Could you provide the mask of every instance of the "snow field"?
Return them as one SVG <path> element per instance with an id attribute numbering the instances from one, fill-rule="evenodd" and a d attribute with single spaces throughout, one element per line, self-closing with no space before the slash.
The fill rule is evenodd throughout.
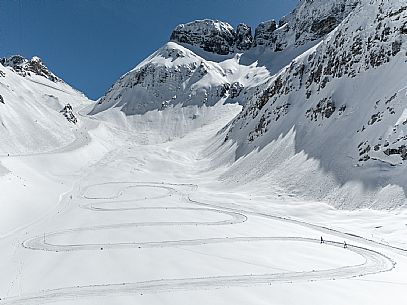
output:
<path id="1" fill-rule="evenodd" d="M 353 286 L 371 289 L 377 282 L 354 282 L 354 278 L 388 281 L 387 275 L 391 274 L 392 282 L 401 280 L 406 261 L 403 256 L 374 244 L 364 244 L 363 240 L 354 241 L 336 233 L 290 221 L 289 217 L 302 218 L 301 213 L 295 214 L 288 203 L 286 208 L 278 200 L 282 198 L 306 210 L 307 204 L 294 199 L 282 190 L 273 197 L 265 195 L 268 191 L 260 189 L 261 185 L 244 189 L 225 188 L 217 179 L 225 168 L 212 169 L 212 161 L 202 152 L 222 125 L 221 113 L 219 119 L 192 131 L 184 138 L 154 144 L 141 138 L 135 129 L 127 135 L 103 123 L 92 131 L 90 142 L 80 148 L 63 153 L 31 156 L 29 165 L 37 168 L 50 164 L 49 176 L 61 177 L 70 182 L 70 188 L 62 201 L 62 208 L 25 230 L 16 231 L 0 241 L 2 249 L 0 264 L 5 276 L 0 278 L 1 304 L 30 304 L 53 303 L 57 304 L 119 302 L 152 302 L 148 304 L 165 304 L 203 296 L 206 302 L 244 304 L 249 300 L 256 304 L 266 303 L 272 298 L 281 300 L 281 304 L 289 304 L 293 294 L 304 296 L 303 304 L 325 304 L 315 299 L 315 292 L 322 289 L 326 295 L 340 295 L 346 290 L 357 300 L 370 300 L 368 294 L 364 296 Z M 77 166 L 67 167 L 57 166 L 65 159 L 70 160 L 74 156 L 83 156 Z M 403 286 L 390 283 L 388 289 L 398 301 Z M 277 217 L 270 217 L 257 211 L 265 207 L 271 208 Z M 345 238 L 351 244 L 347 250 L 342 247 Z M 322 234 L 328 243 L 321 245 L 318 240 Z M 322 206 L 319 213 L 329 215 L 327 208 Z M 348 219 L 339 212 L 335 219 Z M 290 292 L 284 296 L 281 291 L 287 291 L 288 287 Z M 304 218 L 310 217 L 304 211 Z"/>

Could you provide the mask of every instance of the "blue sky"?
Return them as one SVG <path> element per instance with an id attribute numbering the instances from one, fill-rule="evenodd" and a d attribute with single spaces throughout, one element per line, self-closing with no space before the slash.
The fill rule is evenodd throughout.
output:
<path id="1" fill-rule="evenodd" d="M 177 24 L 199 19 L 209 18 L 227 21 L 234 27 L 241 22 L 247 23 L 254 28 L 259 22 L 271 19 L 278 19 L 292 10 L 300 0 L 131 0 L 0 0 L 0 57 L 19 53 L 25 57 L 40 56 L 53 72 L 75 87 L 94 99 L 98 98 L 110 87 L 113 82 L 162 45 L 168 40 L 172 30 Z"/>

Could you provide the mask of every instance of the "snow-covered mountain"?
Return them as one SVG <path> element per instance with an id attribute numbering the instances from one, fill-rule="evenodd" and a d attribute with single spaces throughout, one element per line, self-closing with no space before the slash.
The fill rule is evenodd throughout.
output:
<path id="1" fill-rule="evenodd" d="M 29 60 L 19 55 L 15 55 L 7 58 L 1 58 L 0 63 L 5 67 L 9 67 L 15 72 L 24 77 L 34 75 L 38 75 L 46 78 L 55 83 L 57 82 L 61 82 L 62 80 L 52 73 L 44 64 L 40 58 L 36 56 Z"/>
<path id="2" fill-rule="evenodd" d="M 346 19 L 316 46 L 305 52 L 279 73 L 275 75 L 263 91 L 255 96 L 229 127 L 226 138 L 236 142 L 238 149 L 237 158 L 264 148 L 270 143 L 277 143 L 287 139 L 285 151 L 289 145 L 292 152 L 282 156 L 280 151 L 268 155 L 276 162 L 268 162 L 268 167 L 261 175 L 269 175 L 273 172 L 278 176 L 282 184 L 301 192 L 305 192 L 313 198 L 328 200 L 339 206 L 348 205 L 387 207 L 405 203 L 404 199 L 407 183 L 404 173 L 406 168 L 407 122 L 406 102 L 407 88 L 407 56 L 407 7 L 403 1 L 362 1 Z M 301 162 L 294 161 L 302 154 L 306 156 Z M 372 196 L 361 196 L 366 191 L 372 192 Z M 323 177 L 331 174 L 329 179 Z"/>
<path id="3" fill-rule="evenodd" d="M 75 139 L 76 124 L 80 124 L 74 109 L 87 105 L 91 102 L 81 93 L 74 89 L 52 73 L 37 56 L 29 60 L 19 56 L 11 56 L 13 57 L 0 59 L 0 119 L 1 125 L 0 154 L 5 155 L 25 154 L 49 151 L 71 142 Z"/>
<path id="4" fill-rule="evenodd" d="M 212 106 L 221 99 L 228 97 L 231 90 L 226 69 L 216 62 L 208 61 L 186 48 L 173 42 L 169 42 L 147 59 L 121 78 L 99 101 L 93 111 L 95 113 L 114 107 L 120 107 L 123 112 L 128 115 L 141 114 L 157 109 L 163 109 L 173 104 L 194 105 L 205 105 Z M 236 61 L 233 57 L 229 61 L 231 70 Z"/>
<path id="5" fill-rule="evenodd" d="M 253 32 L 249 26 L 241 24 L 235 29 L 227 23 L 216 20 L 199 20 L 177 26 L 171 35 L 171 41 L 122 77 L 98 102 L 90 114 L 105 117 L 114 110 L 129 119 L 148 113 L 157 113 L 150 119 L 168 122 L 181 119 L 172 109 L 182 109 L 182 124 L 187 125 L 196 118 L 197 109 L 227 103 L 239 103 L 244 109 L 220 134 L 224 143 L 233 143 L 235 160 L 223 179 L 233 182 L 236 175 L 244 177 L 238 183 L 247 183 L 261 179 L 279 179 L 281 184 L 299 195 L 319 200 L 334 201 L 336 206 L 396 206 L 405 203 L 405 189 L 407 182 L 402 175 L 407 157 L 405 127 L 406 116 L 404 98 L 406 94 L 406 8 L 402 1 L 334 0 L 302 0 L 292 13 L 277 22 L 273 20 L 262 23 Z M 256 150 L 262 159 L 254 164 L 248 161 Z M 270 147 L 279 147 L 285 138 L 284 150 L 269 151 Z M 192 105 L 196 110 L 185 113 Z M 166 115 L 170 110 L 172 118 Z"/>
<path id="6" fill-rule="evenodd" d="M 290 63 L 290 61 L 314 45 L 344 19 L 359 1 L 336 0 L 327 2 L 320 0 L 318 1 L 301 1 L 296 9 L 278 23 L 273 20 L 262 23 L 255 30 L 254 37 L 250 27 L 242 23 L 237 26 L 236 30 L 228 23 L 217 20 L 199 20 L 177 26 L 172 33 L 168 43 L 119 79 L 99 101 L 91 113 L 94 114 L 102 112 L 113 107 L 121 109 L 126 115 L 143 114 L 151 110 L 162 109 L 172 105 L 213 105 L 220 101 L 246 103 L 249 96 L 253 94 L 251 88 L 256 87 L 265 82 L 277 72 Z"/>
<path id="7" fill-rule="evenodd" d="M 185 24 L 181 24 L 176 27 L 171 35 L 171 40 L 179 43 L 183 43 L 199 47 L 206 51 L 221 55 L 225 55 L 239 51 L 244 51 L 249 49 L 252 47 L 253 41 L 252 30 L 247 24 L 238 24 L 236 32 L 230 24 L 217 20 L 198 20 Z"/>

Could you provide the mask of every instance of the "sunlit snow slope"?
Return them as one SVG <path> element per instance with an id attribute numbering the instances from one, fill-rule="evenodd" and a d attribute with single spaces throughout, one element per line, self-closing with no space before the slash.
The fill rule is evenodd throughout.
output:
<path id="1" fill-rule="evenodd" d="M 38 57 L 28 60 L 20 56 L 12 56 L 14 57 L 1 59 L 0 66 L 0 155 L 14 155 L 50 151 L 76 140 L 74 132 L 81 123 L 75 114 L 75 109 L 91 103 L 81 92 L 77 91 L 50 72 Z"/>

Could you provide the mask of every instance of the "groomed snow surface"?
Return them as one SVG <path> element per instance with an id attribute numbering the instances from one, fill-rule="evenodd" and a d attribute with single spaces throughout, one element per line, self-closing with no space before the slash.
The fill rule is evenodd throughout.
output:
<path id="1" fill-rule="evenodd" d="M 371 304 L 406 304 L 407 264 L 405 210 L 383 211 L 359 210 L 348 212 L 336 210 L 321 202 L 305 202 L 284 190 L 270 180 L 269 185 L 250 183 L 245 188 L 219 178 L 232 174 L 228 162 L 234 158 L 234 147 L 223 146 L 223 159 L 212 160 L 210 152 L 223 138 L 216 133 L 241 110 L 239 105 L 218 105 L 209 108 L 175 107 L 132 118 L 131 124 L 118 112 L 111 112 L 112 118 L 106 122 L 84 117 L 78 131 L 87 141 L 78 140 L 54 153 L 3 157 L 0 184 L 2 191 L 0 221 L 0 304 L 235 304 Z M 319 243 L 321 235 L 326 243 Z M 175 132 L 182 128 L 181 136 Z"/>

